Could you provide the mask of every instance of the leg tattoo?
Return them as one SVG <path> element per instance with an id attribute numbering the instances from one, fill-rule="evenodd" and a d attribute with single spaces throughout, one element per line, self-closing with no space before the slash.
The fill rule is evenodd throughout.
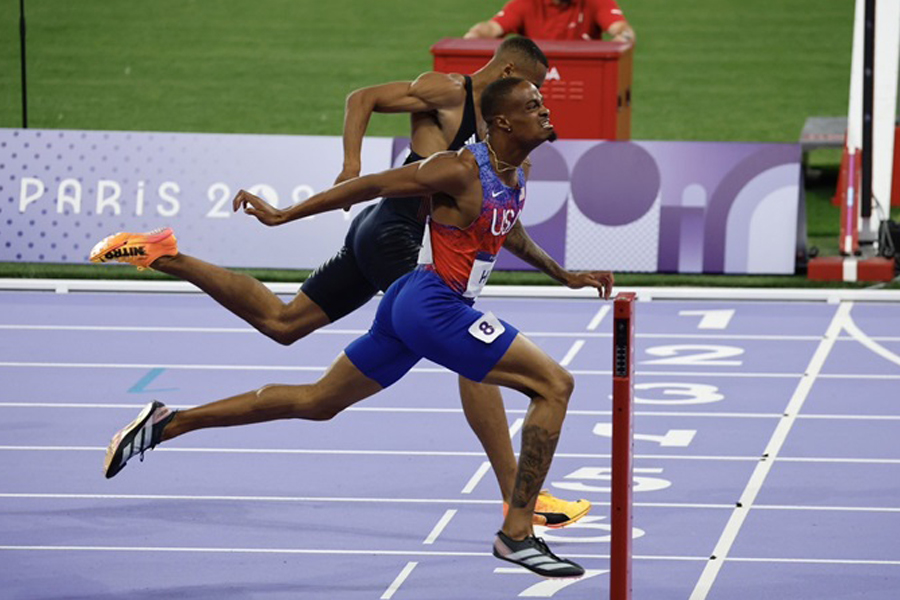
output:
<path id="1" fill-rule="evenodd" d="M 559 438 L 559 432 L 552 433 L 545 429 L 536 425 L 523 427 L 522 434 L 522 445 L 515 485 L 510 505 L 515 508 L 525 508 L 538 494 L 549 469 Z"/>

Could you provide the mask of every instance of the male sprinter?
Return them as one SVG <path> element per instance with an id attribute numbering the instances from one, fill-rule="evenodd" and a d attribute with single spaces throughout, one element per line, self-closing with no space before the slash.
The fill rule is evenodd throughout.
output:
<path id="1" fill-rule="evenodd" d="M 474 309 L 473 304 L 490 273 L 496 256 L 511 231 L 523 228 L 518 218 L 525 200 L 525 170 L 521 167 L 531 150 L 555 135 L 538 89 L 525 79 L 505 78 L 492 83 L 482 92 L 481 109 L 489 128 L 486 140 L 455 152 L 441 152 L 424 161 L 346 181 L 283 211 L 242 190 L 233 204 L 267 225 L 276 225 L 382 196 L 410 198 L 406 201 L 417 206 L 422 196 L 432 196 L 432 209 L 418 268 L 397 280 L 384 295 L 370 331 L 350 344 L 319 381 L 310 385 L 273 385 L 184 411 L 173 412 L 157 401 L 148 405 L 137 419 L 114 436 L 106 456 L 107 476 L 114 476 L 132 456 L 165 441 L 200 428 L 232 426 L 291 418 L 324 420 L 397 381 L 424 356 L 471 380 L 509 387 L 524 393 L 532 399 L 523 425 L 520 457 L 509 509 L 494 542 L 494 555 L 548 577 L 575 577 L 585 573 L 582 567 L 556 556 L 532 530 L 534 506 L 555 451 L 574 382 L 570 374 L 508 323 Z M 610 295 L 612 280 L 610 273 L 581 273 L 582 284 L 596 287 L 603 298 Z"/>
<path id="2" fill-rule="evenodd" d="M 275 341 L 288 345 L 357 309 L 371 299 L 377 291 L 386 291 L 391 283 L 414 268 L 423 233 L 424 224 L 419 205 L 406 199 L 386 198 L 361 212 L 352 222 L 342 248 L 305 281 L 296 297 L 286 305 L 263 284 L 246 275 L 235 273 L 178 252 L 174 236 L 169 228 L 150 234 L 119 233 L 102 241 L 91 253 L 92 262 L 115 260 L 161 271 L 195 284 L 226 308 Z M 478 103 L 483 89 L 492 81 L 513 75 L 525 78 L 540 87 L 546 74 L 548 62 L 541 50 L 530 39 L 518 37 L 503 41 L 488 64 L 471 76 L 426 72 L 412 82 L 396 82 L 358 90 L 348 96 L 344 132 L 344 167 L 336 183 L 359 175 L 362 139 L 372 112 L 411 112 L 411 151 L 405 162 L 413 162 L 439 151 L 460 149 L 465 143 L 478 140 Z M 459 385 L 465 414 L 490 460 L 507 507 L 515 478 L 516 463 L 500 391 L 494 386 L 480 385 L 460 376 Z M 551 527 L 563 527 L 581 518 L 592 508 L 588 501 L 566 502 L 542 491 L 538 501 L 534 523 Z M 511 252 L 570 287 L 582 287 L 581 279 L 561 268 L 526 236 L 516 231 L 509 241 Z M 120 251 L 127 247 L 143 247 L 145 254 L 132 257 Z"/>

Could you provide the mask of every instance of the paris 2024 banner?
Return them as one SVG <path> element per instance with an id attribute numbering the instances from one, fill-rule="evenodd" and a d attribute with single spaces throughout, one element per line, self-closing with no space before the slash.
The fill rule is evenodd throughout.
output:
<path id="1" fill-rule="evenodd" d="M 312 269 L 338 251 L 351 221 L 364 205 L 271 228 L 231 209 L 231 198 L 243 187 L 279 206 L 286 207 L 330 186 L 341 169 L 343 156 L 340 137 L 0 129 L 0 262 L 84 263 L 95 242 L 116 231 L 145 231 L 168 225 L 175 229 L 181 251 L 227 267 Z M 533 239 L 568 270 L 605 269 L 622 272 L 789 274 L 795 271 L 801 210 L 801 152 L 798 144 L 560 140 L 534 150 L 522 220 Z M 376 172 L 401 163 L 408 146 L 405 139 L 367 138 L 362 149 L 363 172 Z M 531 269 L 509 253 L 501 253 L 497 269 Z"/>

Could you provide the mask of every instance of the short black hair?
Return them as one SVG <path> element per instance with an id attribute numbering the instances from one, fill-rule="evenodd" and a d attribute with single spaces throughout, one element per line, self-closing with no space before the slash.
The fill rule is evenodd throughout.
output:
<path id="1" fill-rule="evenodd" d="M 549 63 L 547 58 L 543 52 L 534 41 L 529 38 L 520 36 L 514 36 L 504 39 L 495 52 L 497 56 L 503 56 L 507 55 L 525 59 L 542 64 L 545 67 L 549 68 Z"/>
<path id="2" fill-rule="evenodd" d="M 527 80 L 516 77 L 508 77 L 496 80 L 489 84 L 482 93 L 481 98 L 481 111 L 483 119 L 490 124 L 491 119 L 502 113 L 506 100 L 514 88 Z"/>

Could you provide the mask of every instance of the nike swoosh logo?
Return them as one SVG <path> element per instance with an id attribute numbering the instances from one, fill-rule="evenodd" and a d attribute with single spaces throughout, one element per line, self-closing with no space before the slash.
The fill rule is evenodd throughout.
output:
<path id="1" fill-rule="evenodd" d="M 500 191 L 496 191 L 498 192 L 492 192 L 492 197 L 496 197 L 504 192 Z"/>

